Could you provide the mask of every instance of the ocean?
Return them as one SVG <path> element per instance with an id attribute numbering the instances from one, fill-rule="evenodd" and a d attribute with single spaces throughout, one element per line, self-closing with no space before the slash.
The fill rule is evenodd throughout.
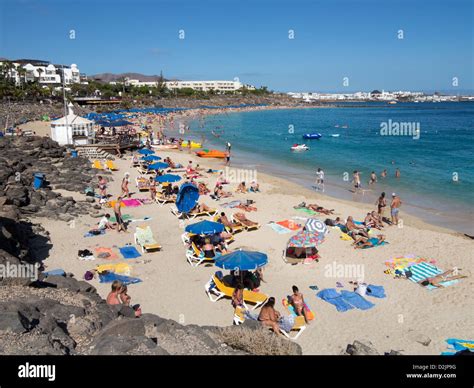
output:
<path id="1" fill-rule="evenodd" d="M 192 137 L 197 140 L 204 136 L 206 140 L 205 147 L 224 150 L 227 140 L 232 144 L 232 166 L 251 169 L 282 177 L 307 187 L 314 185 L 316 168 L 322 168 L 325 173 L 325 194 L 359 202 L 374 203 L 380 192 L 385 191 L 388 197 L 395 191 L 404 203 L 402 209 L 431 223 L 474 235 L 474 102 L 447 102 L 443 103 L 400 103 L 393 105 L 382 103 L 354 103 L 332 108 L 270 110 L 232 113 L 209 116 L 189 123 Z M 354 169 L 361 172 L 363 192 L 353 194 L 351 180 Z M 304 143 L 310 147 L 310 151 L 295 153 L 289 148 L 296 143 Z M 302 140 L 303 133 L 322 133 L 322 138 L 318 140 Z M 379 176 L 376 185 L 367 185 L 372 170 Z M 380 172 L 385 169 L 389 172 L 387 178 L 380 178 Z M 395 178 L 395 168 L 400 169 L 401 177 Z M 211 131 L 220 134 L 219 138 L 212 135 Z"/>

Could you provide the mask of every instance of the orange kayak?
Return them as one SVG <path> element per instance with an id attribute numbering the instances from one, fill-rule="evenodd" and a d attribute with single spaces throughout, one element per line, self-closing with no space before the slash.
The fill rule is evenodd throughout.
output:
<path id="1" fill-rule="evenodd" d="M 205 158 L 224 158 L 228 155 L 225 152 L 217 150 L 209 150 L 207 151 L 200 151 L 196 152 L 197 156 Z"/>

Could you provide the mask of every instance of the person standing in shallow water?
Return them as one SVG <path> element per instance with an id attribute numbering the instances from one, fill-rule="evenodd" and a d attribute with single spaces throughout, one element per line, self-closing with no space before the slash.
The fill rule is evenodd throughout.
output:
<path id="1" fill-rule="evenodd" d="M 395 172 L 395 176 L 396 178 L 400 178 L 401 174 L 400 175 L 400 171 L 398 167 Z"/>

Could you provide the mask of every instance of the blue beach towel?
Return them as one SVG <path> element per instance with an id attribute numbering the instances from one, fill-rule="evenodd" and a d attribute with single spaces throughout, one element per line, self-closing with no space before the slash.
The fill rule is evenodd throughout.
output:
<path id="1" fill-rule="evenodd" d="M 386 297 L 384 287 L 382 286 L 378 286 L 370 284 L 367 287 L 366 291 L 366 295 L 378 298 L 384 298 Z"/>
<path id="2" fill-rule="evenodd" d="M 443 352 L 442 351 L 441 355 L 454 355 L 458 352 L 465 350 L 469 350 L 470 352 L 474 352 L 474 341 L 470 340 L 465 340 L 453 338 L 450 338 L 446 340 L 449 349 L 455 351 Z M 466 346 L 466 345 L 470 345 L 471 346 Z"/>
<path id="3" fill-rule="evenodd" d="M 375 306 L 374 304 L 370 302 L 365 299 L 360 295 L 354 292 L 347 291 L 342 289 L 341 294 L 342 298 L 353 306 L 357 308 L 362 310 L 366 310 L 371 308 Z"/>
<path id="4" fill-rule="evenodd" d="M 338 292 L 334 289 L 325 289 L 321 290 L 316 296 L 325 301 L 335 306 L 338 312 L 344 312 L 348 310 L 353 309 L 353 306 L 352 306 L 346 302 Z"/>
<path id="5" fill-rule="evenodd" d="M 54 276 L 52 275 L 65 276 L 66 274 L 66 272 L 62 269 L 55 269 L 53 270 L 47 271 L 42 273 L 46 276 Z"/>
<path id="6" fill-rule="evenodd" d="M 90 231 L 85 234 L 84 237 L 94 237 L 100 235 L 104 235 L 106 233 L 105 230 L 100 230 L 100 234 L 94 234 L 90 232 Z"/>
<path id="7" fill-rule="evenodd" d="M 142 281 L 141 279 L 123 275 L 121 275 L 111 272 L 103 272 L 105 273 L 100 273 L 99 276 L 100 283 L 110 283 L 116 280 L 120 281 L 125 285 L 138 283 Z"/>
<path id="8" fill-rule="evenodd" d="M 375 247 L 384 245 L 389 243 L 386 241 L 381 242 L 383 243 L 378 243 L 379 240 L 376 238 L 370 238 L 369 237 L 368 242 L 370 242 L 375 245 L 371 246 L 366 246 L 361 249 L 366 249 Z"/>
<path id="9" fill-rule="evenodd" d="M 119 249 L 119 250 L 122 255 L 125 259 L 132 259 L 140 257 L 141 255 L 134 246 L 125 246 L 120 248 Z"/>

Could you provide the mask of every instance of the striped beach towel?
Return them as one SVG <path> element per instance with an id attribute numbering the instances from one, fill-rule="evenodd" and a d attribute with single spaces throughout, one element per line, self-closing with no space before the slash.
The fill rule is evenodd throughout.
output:
<path id="1" fill-rule="evenodd" d="M 412 275 L 409 279 L 414 282 L 417 283 L 420 281 L 430 277 L 433 277 L 444 272 L 435 266 L 425 262 L 417 264 L 411 266 L 405 269 L 405 273 L 408 270 L 412 272 Z"/>

